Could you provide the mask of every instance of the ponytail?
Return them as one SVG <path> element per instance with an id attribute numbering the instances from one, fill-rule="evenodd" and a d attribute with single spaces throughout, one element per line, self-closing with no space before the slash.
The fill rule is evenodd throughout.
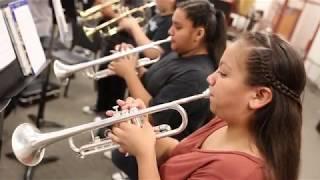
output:
<path id="1" fill-rule="evenodd" d="M 209 41 L 207 41 L 207 44 L 210 57 L 215 59 L 217 62 L 218 65 L 221 58 L 226 47 L 227 36 L 226 33 L 226 28 L 225 17 L 223 12 L 219 10 L 216 10 L 215 14 L 216 20 L 216 24 L 215 28 L 214 33 L 212 36 L 212 41 L 210 37 L 208 37 Z M 207 36 L 209 36 L 209 32 Z"/>

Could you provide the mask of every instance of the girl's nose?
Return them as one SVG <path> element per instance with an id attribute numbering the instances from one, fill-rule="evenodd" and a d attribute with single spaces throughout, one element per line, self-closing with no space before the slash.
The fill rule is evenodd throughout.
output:
<path id="1" fill-rule="evenodd" d="M 173 30 L 172 26 L 171 26 L 168 31 L 168 33 L 171 37 L 173 34 Z"/>
<path id="2" fill-rule="evenodd" d="M 207 81 L 209 84 L 209 86 L 213 86 L 216 82 L 216 72 L 214 72 L 207 77 Z"/>

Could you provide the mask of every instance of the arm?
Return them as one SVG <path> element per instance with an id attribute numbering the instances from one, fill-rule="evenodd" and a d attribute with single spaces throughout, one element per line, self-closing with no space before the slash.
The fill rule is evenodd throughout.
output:
<path id="1" fill-rule="evenodd" d="M 143 120 L 143 126 L 139 127 L 130 123 L 121 123 L 116 126 L 112 128 L 112 133 L 108 134 L 108 135 L 113 141 L 121 146 L 120 151 L 128 152 L 136 157 L 138 165 L 138 171 L 139 179 L 160 179 L 157 163 L 158 158 L 164 160 L 168 158 L 173 148 L 175 148 L 178 143 L 178 141 L 168 137 L 157 139 L 156 138 L 153 128 L 147 119 L 146 115 Z M 121 100 L 117 100 L 117 104 L 123 109 L 128 109 L 133 107 L 137 107 L 139 109 L 145 109 L 145 104 L 139 99 L 136 100 L 130 97 L 125 101 Z M 113 116 L 114 111 L 107 111 L 107 116 Z M 141 139 L 145 139 L 142 142 Z"/>
<path id="2" fill-rule="evenodd" d="M 144 156 L 138 156 L 136 157 L 138 166 L 138 174 L 139 180 L 149 180 L 151 179 L 156 180 L 160 180 L 160 177 L 157 164 L 156 158 L 156 154 L 153 152 L 146 152 Z"/>
<path id="3" fill-rule="evenodd" d="M 142 99 L 145 104 L 149 104 L 149 100 L 150 101 L 152 97 L 149 93 L 145 88 L 139 78 L 137 74 L 138 73 L 134 73 L 130 72 L 132 73 L 127 73 L 127 74 L 124 78 L 127 84 L 127 86 L 131 96 L 135 98 L 139 98 Z"/>
<path id="4" fill-rule="evenodd" d="M 137 126 L 133 124 L 124 122 L 113 128 L 111 133 L 107 134 L 113 141 L 121 146 L 120 150 L 124 152 L 128 152 L 136 157 L 138 166 L 138 171 L 139 179 L 160 179 L 157 163 L 157 153 L 156 148 L 160 147 L 156 142 L 156 137 L 153 128 L 149 122 L 145 120 L 143 123 L 142 127 Z M 166 141 L 162 141 L 161 145 L 164 145 Z M 165 148 L 159 148 L 162 149 L 167 149 Z"/>
<path id="5" fill-rule="evenodd" d="M 170 155 L 172 151 L 179 143 L 179 141 L 173 138 L 169 137 L 164 137 L 166 138 L 157 139 L 156 144 L 156 152 L 157 162 L 159 166 L 163 164 L 166 160 L 168 160 Z"/>

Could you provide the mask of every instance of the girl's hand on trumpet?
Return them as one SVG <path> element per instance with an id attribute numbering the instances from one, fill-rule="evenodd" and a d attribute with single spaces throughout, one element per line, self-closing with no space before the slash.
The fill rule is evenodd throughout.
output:
<path id="1" fill-rule="evenodd" d="M 109 69 L 113 71 L 119 76 L 125 79 L 130 76 L 135 75 L 137 74 L 136 69 L 138 59 L 138 55 L 136 54 L 132 54 L 116 60 L 110 63 L 108 67 Z M 117 45 L 115 49 L 117 51 L 124 51 L 134 47 L 133 46 L 129 44 L 123 43 L 121 45 Z"/>
<path id="2" fill-rule="evenodd" d="M 149 122 L 147 118 L 144 118 L 142 122 L 142 127 L 137 126 L 137 125 L 126 122 L 120 123 L 112 128 L 112 131 L 108 135 L 114 142 L 120 145 L 120 152 L 127 152 L 132 155 L 136 156 L 136 158 L 140 158 L 144 156 L 146 152 L 155 152 L 156 135 L 155 134 L 152 126 Z M 126 101 L 118 100 L 117 102 L 119 106 L 120 106 L 122 110 L 136 108 L 141 109 L 146 108 L 142 100 L 129 97 Z M 107 111 L 107 115 L 113 115 L 114 111 Z"/>

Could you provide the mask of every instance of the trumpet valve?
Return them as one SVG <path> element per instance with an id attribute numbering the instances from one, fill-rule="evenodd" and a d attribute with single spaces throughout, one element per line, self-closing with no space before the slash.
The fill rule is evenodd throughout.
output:
<path id="1" fill-rule="evenodd" d="M 153 127 L 155 133 L 161 133 L 170 131 L 173 129 L 169 126 L 171 125 L 165 124 L 161 124 L 161 125 Z"/>

